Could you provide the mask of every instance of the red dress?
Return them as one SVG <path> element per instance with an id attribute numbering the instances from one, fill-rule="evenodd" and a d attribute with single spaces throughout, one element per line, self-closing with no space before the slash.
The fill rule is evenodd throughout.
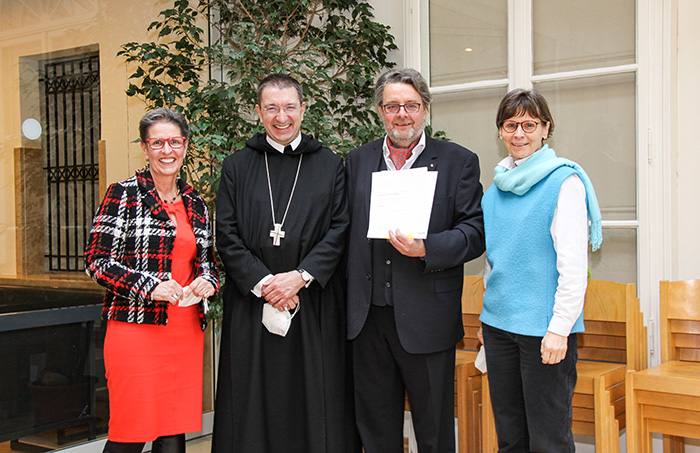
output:
<path id="1" fill-rule="evenodd" d="M 204 333 L 201 329 L 197 304 L 187 307 L 168 306 L 168 323 L 164 326 L 126 323 L 112 320 L 108 321 L 104 350 L 110 405 L 109 440 L 116 442 L 146 442 L 155 440 L 159 436 L 201 431 Z M 196 256 L 196 242 L 183 202 L 179 201 L 172 204 L 163 204 L 170 215 L 175 215 L 177 223 L 176 237 L 172 254 L 172 277 L 183 287 L 190 284 L 194 276 L 193 262 Z"/>

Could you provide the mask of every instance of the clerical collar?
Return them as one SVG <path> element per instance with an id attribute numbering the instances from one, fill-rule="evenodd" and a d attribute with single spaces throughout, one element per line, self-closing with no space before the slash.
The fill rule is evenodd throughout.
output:
<path id="1" fill-rule="evenodd" d="M 285 145 L 280 144 L 273 140 L 266 133 L 266 139 L 269 145 L 279 152 L 284 154 Z M 289 145 L 294 151 L 298 147 L 302 140 L 302 136 L 300 133 Z"/>

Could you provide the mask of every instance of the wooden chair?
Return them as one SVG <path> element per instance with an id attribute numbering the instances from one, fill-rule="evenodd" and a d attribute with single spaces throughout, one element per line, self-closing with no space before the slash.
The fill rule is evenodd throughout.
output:
<path id="1" fill-rule="evenodd" d="M 625 425 L 625 378 L 626 370 L 646 368 L 646 330 L 635 293 L 635 285 L 598 280 L 591 280 L 588 285 L 584 307 L 585 332 L 578 334 L 579 358 L 577 365 L 578 380 L 573 394 L 573 414 L 572 431 L 577 434 L 595 436 L 596 452 L 619 452 L 619 432 Z M 488 383 L 484 380 L 482 392 L 485 401 L 482 424 L 483 452 L 497 452 L 497 443 L 490 404 Z"/>
<path id="2" fill-rule="evenodd" d="M 624 284 L 598 280 L 590 280 L 587 289 L 584 310 L 585 332 L 578 334 L 579 356 L 577 367 L 578 379 L 573 398 L 573 415 L 572 432 L 595 437 L 596 452 L 619 452 L 619 431 L 625 427 L 625 371 L 644 369 L 647 365 L 647 336 L 634 284 Z"/>
<path id="3" fill-rule="evenodd" d="M 664 452 L 680 453 L 684 451 L 684 437 L 700 438 L 700 279 L 674 282 L 660 281 L 661 364 L 645 370 L 628 372 L 626 384 L 627 398 L 627 452 L 652 452 L 651 432 L 664 433 Z"/>

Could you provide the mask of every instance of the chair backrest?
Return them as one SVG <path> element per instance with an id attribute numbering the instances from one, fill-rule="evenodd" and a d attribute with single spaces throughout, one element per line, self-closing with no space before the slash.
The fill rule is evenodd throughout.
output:
<path id="1" fill-rule="evenodd" d="M 457 346 L 458 349 L 463 349 L 475 351 L 479 349 L 480 343 L 477 337 L 477 333 L 481 325 L 479 319 L 482 308 L 484 289 L 482 276 L 464 276 L 464 283 L 462 295 L 462 316 L 465 333 L 463 340 Z"/>
<path id="2" fill-rule="evenodd" d="M 660 281 L 660 294 L 662 362 L 673 360 L 700 362 L 700 280 L 673 281 Z"/>
<path id="3" fill-rule="evenodd" d="M 639 309 L 639 301 L 636 296 L 636 289 L 634 284 L 626 284 L 592 279 L 588 283 L 585 299 L 584 310 L 585 332 L 578 334 L 579 350 L 579 359 L 622 363 L 626 363 L 627 369 L 640 370 L 647 367 L 647 345 L 646 328 L 643 323 L 643 317 Z"/>
<path id="4" fill-rule="evenodd" d="M 579 359 L 622 363 L 626 363 L 627 369 L 640 370 L 647 368 L 647 337 L 642 315 L 639 308 L 635 285 L 592 279 L 588 285 L 585 298 L 584 311 L 585 332 L 578 334 Z M 483 278 L 479 276 L 465 276 L 462 297 L 462 315 L 465 335 L 457 348 L 469 350 L 478 350 L 480 344 L 476 335 L 480 326 L 479 316 L 482 308 L 484 291 Z"/>

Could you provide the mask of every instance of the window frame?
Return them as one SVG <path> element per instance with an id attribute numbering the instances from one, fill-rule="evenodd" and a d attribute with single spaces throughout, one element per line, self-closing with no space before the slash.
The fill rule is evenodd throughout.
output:
<path id="1" fill-rule="evenodd" d="M 488 88 L 532 88 L 534 83 L 568 80 L 626 73 L 636 74 L 636 157 L 636 190 L 637 220 L 603 220 L 603 229 L 631 229 L 637 232 L 637 292 L 648 327 L 649 361 L 651 365 L 660 363 L 660 337 L 656 321 L 659 317 L 659 281 L 671 276 L 673 215 L 672 182 L 671 96 L 673 24 L 673 0 L 636 0 L 636 63 L 599 68 L 535 75 L 533 70 L 532 23 L 532 0 L 508 0 L 508 78 L 435 87 L 431 87 L 431 94 L 449 94 Z M 430 81 L 429 36 L 429 0 L 407 0 L 404 28 L 405 56 L 406 66 L 416 68 Z"/>

